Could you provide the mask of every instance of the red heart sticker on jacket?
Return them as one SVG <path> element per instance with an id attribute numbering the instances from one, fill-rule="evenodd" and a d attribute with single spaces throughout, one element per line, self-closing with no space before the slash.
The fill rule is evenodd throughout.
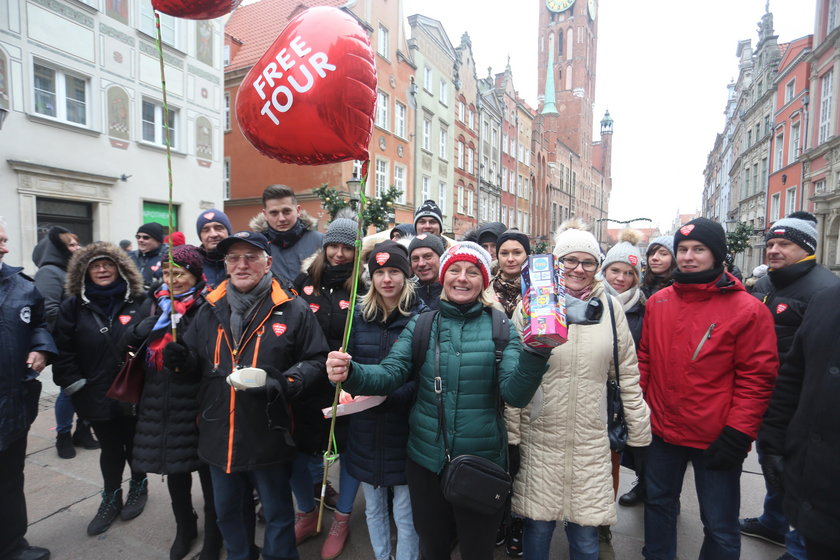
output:
<path id="1" fill-rule="evenodd" d="M 778 304 L 776 309 L 776 313 L 779 314 L 783 313 L 787 308 L 788 310 L 788 305 L 783 303 L 779 303 L 781 304 Z"/>
<path id="2" fill-rule="evenodd" d="M 635 255 L 628 255 L 628 260 L 632 266 L 636 266 L 638 262 L 638 257 Z"/>
<path id="3" fill-rule="evenodd" d="M 341 300 L 340 299 L 339 304 L 340 309 L 345 310 L 349 308 L 350 304 L 351 303 L 347 300 Z"/>
<path id="4" fill-rule="evenodd" d="M 375 259 L 377 263 L 381 266 L 382 266 L 389 260 L 390 256 L 390 254 L 386 252 L 380 252 L 375 255 Z"/>
<path id="5" fill-rule="evenodd" d="M 368 160 L 377 90 L 376 66 L 367 33 L 351 15 L 337 8 L 321 6 L 307 9 L 292 19 L 242 81 L 236 97 L 236 116 L 242 132 L 255 148 L 266 155 L 284 162 L 302 165 L 313 165 L 352 160 Z"/>
<path id="6" fill-rule="evenodd" d="M 692 232 L 696 225 L 692 224 L 688 224 L 686 225 L 685 225 L 680 228 L 680 232 L 685 236 L 687 236 Z"/>
<path id="7" fill-rule="evenodd" d="M 273 331 L 276 336 L 280 336 L 287 331 L 287 326 L 284 324 L 280 323 L 275 323 L 271 326 Z"/>
<path id="8" fill-rule="evenodd" d="M 122 325 L 125 325 L 130 322 L 132 318 L 131 315 L 121 315 L 117 317 L 119 321 Z"/>
<path id="9" fill-rule="evenodd" d="M 314 291 L 314 287 L 311 285 L 306 285 L 308 286 L 304 286 L 303 291 L 306 295 L 312 295 Z"/>
<path id="10" fill-rule="evenodd" d="M 151 267 L 150 265 L 150 270 L 156 272 L 160 269 L 160 265 L 152 265 Z"/>
<path id="11" fill-rule="evenodd" d="M 313 313 L 317 313 L 317 312 L 320 308 L 319 304 L 311 303 L 310 302 L 309 307 Z"/>

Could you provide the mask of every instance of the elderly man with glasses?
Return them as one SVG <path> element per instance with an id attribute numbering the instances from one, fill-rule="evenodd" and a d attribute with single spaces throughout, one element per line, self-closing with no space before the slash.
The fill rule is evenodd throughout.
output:
<path id="1" fill-rule="evenodd" d="M 314 316 L 305 301 L 285 290 L 271 272 L 272 261 L 268 239 L 260 233 L 243 230 L 218 243 L 217 249 L 224 259 L 229 277 L 205 298 L 208 304 L 202 308 L 178 343 L 170 343 L 164 350 L 165 365 L 180 375 L 201 376 L 199 428 L 199 455 L 210 467 L 219 526 L 231 560 L 248 560 L 251 540 L 245 509 L 252 486 L 256 489 L 262 502 L 266 525 L 262 557 L 268 560 L 298 558 L 295 542 L 293 505 L 289 481 L 289 475 L 295 448 L 290 431 L 291 423 L 287 413 L 289 401 L 295 399 L 325 373 L 324 366 L 328 345 Z"/>
<path id="2" fill-rule="evenodd" d="M 165 248 L 163 244 L 165 233 L 162 225 L 155 222 L 150 222 L 140 226 L 135 236 L 137 243 L 138 249 L 129 252 L 129 256 L 133 259 L 143 277 L 144 287 L 148 292 L 154 292 L 162 283 L 161 257 Z"/>

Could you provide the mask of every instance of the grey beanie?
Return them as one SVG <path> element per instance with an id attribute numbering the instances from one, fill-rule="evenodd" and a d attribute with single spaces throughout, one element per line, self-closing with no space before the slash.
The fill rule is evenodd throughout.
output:
<path id="1" fill-rule="evenodd" d="M 788 217 L 775 221 L 766 234 L 765 241 L 776 238 L 782 238 L 787 239 L 797 244 L 810 255 L 815 254 L 817 243 L 817 234 L 815 223 L 808 220 L 796 218 Z"/>
<path id="2" fill-rule="evenodd" d="M 435 252 L 438 256 L 442 255 L 445 249 L 442 239 L 436 235 L 425 233 L 421 233 L 413 238 L 410 242 L 408 249 L 409 253 L 409 257 L 413 252 L 413 251 L 419 248 L 424 247 L 428 248 Z"/>
<path id="3" fill-rule="evenodd" d="M 322 245 L 326 246 L 330 244 L 341 244 L 353 248 L 355 246 L 358 224 L 356 221 L 346 218 L 337 218 L 330 223 L 324 236 Z"/>
<path id="4" fill-rule="evenodd" d="M 641 265 L 642 259 L 638 244 L 641 239 L 641 233 L 636 230 L 626 229 L 620 235 L 619 242 L 608 251 L 602 266 L 602 270 L 606 270 L 609 265 L 617 262 L 629 265 L 635 270 L 638 279 L 641 279 Z"/>
<path id="5" fill-rule="evenodd" d="M 675 255 L 674 250 L 674 240 L 673 235 L 663 235 L 650 240 L 646 253 L 646 255 L 650 255 L 654 246 L 661 246 L 668 250 L 674 258 Z"/>

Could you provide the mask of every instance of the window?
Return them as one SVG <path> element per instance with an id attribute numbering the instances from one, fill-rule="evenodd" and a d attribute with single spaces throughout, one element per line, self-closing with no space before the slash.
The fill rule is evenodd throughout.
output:
<path id="1" fill-rule="evenodd" d="M 785 84 L 784 103 L 786 104 L 793 100 L 795 92 L 795 79 L 794 79 Z"/>
<path id="2" fill-rule="evenodd" d="M 796 187 L 792 187 L 787 189 L 786 194 L 785 208 L 784 210 L 785 214 L 789 214 L 795 211 L 796 199 Z"/>
<path id="3" fill-rule="evenodd" d="M 457 201 L 458 213 L 465 214 L 465 190 L 463 185 L 458 185 Z"/>
<path id="4" fill-rule="evenodd" d="M 496 128 L 491 129 L 491 147 L 496 148 L 498 140 L 498 132 Z"/>
<path id="5" fill-rule="evenodd" d="M 507 154 L 508 150 L 508 138 L 507 134 L 503 134 L 502 137 L 501 152 Z"/>
<path id="6" fill-rule="evenodd" d="M 470 129 L 475 129 L 475 115 L 474 111 L 470 110 L 469 113 L 469 122 L 468 124 Z"/>
<path id="7" fill-rule="evenodd" d="M 431 93 L 432 91 L 432 71 L 430 67 L 426 66 L 424 68 L 424 89 Z"/>
<path id="8" fill-rule="evenodd" d="M 166 133 L 163 116 L 163 105 L 157 102 L 144 99 L 142 102 L 141 118 L 142 122 L 142 138 L 144 141 L 164 146 L 166 145 Z M 178 110 L 168 106 L 168 122 L 170 146 L 174 149 L 178 146 L 177 139 L 177 124 Z"/>
<path id="9" fill-rule="evenodd" d="M 431 151 L 431 120 L 424 117 L 423 126 L 422 148 L 427 151 Z"/>
<path id="10" fill-rule="evenodd" d="M 829 138 L 831 130 L 832 102 L 832 92 L 833 70 L 829 70 L 820 80 L 820 88 L 821 94 L 819 118 L 819 143 L 823 143 Z"/>
<path id="11" fill-rule="evenodd" d="M 779 219 L 780 211 L 780 193 L 776 193 L 771 196 L 770 209 L 770 221 L 775 221 Z"/>
<path id="12" fill-rule="evenodd" d="M 224 45 L 223 48 L 223 65 L 226 66 L 230 65 L 230 45 Z"/>
<path id="13" fill-rule="evenodd" d="M 444 208 L 446 203 L 446 183 L 443 181 L 439 181 L 438 198 L 438 205 L 442 208 Z"/>
<path id="14" fill-rule="evenodd" d="M 459 140 L 457 144 L 457 167 L 464 170 L 465 160 L 465 147 L 463 141 Z"/>
<path id="15" fill-rule="evenodd" d="M 760 184 L 758 178 L 759 172 L 758 168 L 758 164 L 753 165 L 753 177 L 754 193 L 760 192 L 764 189 L 764 185 Z"/>
<path id="16" fill-rule="evenodd" d="M 463 102 L 463 101 L 458 100 L 458 118 L 461 122 L 465 122 L 465 106 Z"/>
<path id="17" fill-rule="evenodd" d="M 745 197 L 749 196 L 750 192 L 750 171 L 749 167 L 744 167 L 742 175 L 744 179 L 744 187 L 743 196 Z"/>
<path id="18" fill-rule="evenodd" d="M 475 216 L 474 201 L 474 196 L 475 194 L 473 190 L 469 190 L 467 194 L 468 195 L 467 208 L 467 215 L 471 216 Z"/>
<path id="19" fill-rule="evenodd" d="M 440 127 L 439 142 L 439 158 L 443 160 L 448 160 L 447 145 L 448 147 L 448 130 L 442 123 Z"/>
<path id="20" fill-rule="evenodd" d="M 501 173 L 502 179 L 502 183 L 501 187 L 502 191 L 507 191 L 508 186 L 507 173 L 503 170 L 502 175 Z"/>
<path id="21" fill-rule="evenodd" d="M 760 184 L 767 186 L 768 184 L 768 161 L 767 157 L 762 158 L 761 165 L 761 179 L 762 183 Z"/>
<path id="22" fill-rule="evenodd" d="M 431 179 L 427 176 L 423 176 L 422 181 L 422 200 L 426 200 L 431 198 Z"/>
<path id="23" fill-rule="evenodd" d="M 747 141 L 746 143 L 747 147 L 751 146 L 752 144 L 752 130 L 748 130 L 747 133 Z"/>
<path id="24" fill-rule="evenodd" d="M 34 112 L 40 115 L 75 124 L 86 126 L 88 122 L 87 108 L 88 84 L 87 79 L 53 68 L 35 62 L 33 66 L 34 106 Z"/>
<path id="25" fill-rule="evenodd" d="M 224 200 L 229 200 L 231 197 L 231 160 L 228 156 L 224 160 L 224 167 L 223 171 L 224 179 Z"/>
<path id="26" fill-rule="evenodd" d="M 840 25 L 840 17 L 838 17 L 838 12 L 840 12 L 840 0 L 829 0 L 828 12 L 827 25 L 827 34 L 831 32 L 834 28 Z"/>
<path id="27" fill-rule="evenodd" d="M 380 24 L 378 29 L 377 42 L 377 53 L 385 58 L 389 58 L 389 30 Z"/>
<path id="28" fill-rule="evenodd" d="M 395 163 L 394 168 L 394 187 L 402 193 L 397 197 L 397 202 L 404 204 L 406 200 L 406 167 Z"/>
<path id="29" fill-rule="evenodd" d="M 818 193 L 822 193 L 826 191 L 826 179 L 822 179 L 817 181 L 814 183 L 814 190 L 815 194 Z"/>
<path id="30" fill-rule="evenodd" d="M 176 17 L 160 13 L 161 37 L 163 42 L 169 45 L 177 47 L 178 42 Z M 155 17 L 151 2 L 141 2 L 140 30 L 144 33 L 152 37 L 157 37 L 157 33 L 155 29 Z"/>
<path id="31" fill-rule="evenodd" d="M 475 174 L 475 150 L 473 147 L 469 147 L 467 151 L 466 171 L 471 174 Z"/>
<path id="32" fill-rule="evenodd" d="M 394 133 L 399 137 L 406 138 L 406 120 L 407 110 L 405 105 L 398 101 L 395 101 L 395 122 Z"/>
<path id="33" fill-rule="evenodd" d="M 784 142 L 784 133 L 776 134 L 775 141 L 775 148 L 774 167 L 774 171 L 781 169 L 783 166 Z"/>
<path id="34" fill-rule="evenodd" d="M 224 112 L 225 131 L 229 131 L 231 122 L 231 112 L 230 114 L 231 104 L 230 93 L 225 91 L 224 97 L 224 101 L 225 105 Z"/>
<path id="35" fill-rule="evenodd" d="M 376 121 L 376 125 L 381 128 L 389 130 L 389 95 L 379 90 L 377 96 Z"/>
<path id="36" fill-rule="evenodd" d="M 377 159 L 375 169 L 375 192 L 377 197 L 380 197 L 388 191 L 388 169 L 389 165 L 387 160 Z"/>
<path id="37" fill-rule="evenodd" d="M 439 100 L 443 105 L 448 105 L 448 85 L 445 80 L 441 79 L 440 81 L 439 94 Z"/>
<path id="38" fill-rule="evenodd" d="M 800 123 L 797 122 L 791 125 L 791 133 L 789 146 L 788 161 L 792 162 L 795 161 L 798 156 L 799 152 L 800 134 Z"/>

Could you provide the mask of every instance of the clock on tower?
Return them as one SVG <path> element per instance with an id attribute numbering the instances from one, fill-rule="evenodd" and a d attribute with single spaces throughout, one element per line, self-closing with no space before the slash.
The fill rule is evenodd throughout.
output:
<path id="1" fill-rule="evenodd" d="M 552 12 L 559 13 L 563 12 L 572 7 L 572 6 L 576 0 L 546 0 L 546 6 L 548 10 Z"/>

